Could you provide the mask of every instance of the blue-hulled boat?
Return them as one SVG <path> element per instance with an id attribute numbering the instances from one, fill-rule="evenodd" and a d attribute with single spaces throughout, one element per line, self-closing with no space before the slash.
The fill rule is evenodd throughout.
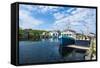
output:
<path id="1" fill-rule="evenodd" d="M 65 35 L 61 35 L 60 37 L 59 35 L 59 39 L 60 41 L 62 46 L 65 46 L 75 44 L 75 39 L 72 37 Z"/>

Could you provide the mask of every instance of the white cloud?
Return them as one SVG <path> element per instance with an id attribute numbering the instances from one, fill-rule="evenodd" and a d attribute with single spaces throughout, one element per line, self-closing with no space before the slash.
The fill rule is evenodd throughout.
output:
<path id="1" fill-rule="evenodd" d="M 76 31 L 78 31 L 80 27 L 81 28 L 82 27 L 82 30 L 86 29 L 84 26 L 84 25 L 88 25 L 89 26 L 89 31 L 91 32 L 91 31 L 95 31 L 95 24 L 96 22 L 95 19 L 97 19 L 95 18 L 96 16 L 95 15 L 96 15 L 96 10 L 95 9 L 91 9 L 91 8 L 71 8 L 67 10 L 67 9 L 66 10 L 64 9 L 64 11 L 59 11 L 59 9 L 63 9 L 63 7 L 56 7 L 56 6 L 43 6 L 41 5 L 41 6 L 40 5 L 23 5 L 21 6 L 21 9 L 24 9 L 20 11 L 20 14 L 21 16 L 20 16 L 20 20 L 22 24 L 21 24 L 21 26 L 25 26 L 26 27 L 25 25 L 27 24 L 27 29 L 28 27 L 31 27 L 31 28 L 37 26 L 43 23 L 42 21 L 35 19 L 34 17 L 31 16 L 31 12 L 39 12 L 39 13 L 52 13 L 53 16 L 54 16 L 55 20 L 54 24 L 52 25 L 52 27 L 51 27 L 52 29 L 59 29 L 59 30 L 62 30 L 66 28 L 66 24 L 70 22 L 72 28 L 74 29 L 74 28 L 77 28 Z M 25 25 L 23 25 L 23 22 L 26 23 Z M 27 11 L 23 11 L 23 10 L 27 10 Z M 28 23 L 30 23 L 31 25 L 29 25 Z M 27 12 L 27 11 L 29 11 Z M 27 22 L 29 22 L 27 23 Z M 84 27 L 84 28 L 83 28 Z"/>
<path id="2" fill-rule="evenodd" d="M 64 30 L 66 25 L 66 23 L 62 22 L 56 22 L 52 25 L 52 29 L 57 30 Z"/>
<path id="3" fill-rule="evenodd" d="M 53 14 L 55 19 L 62 19 L 65 15 L 60 12 L 55 13 Z"/>
<path id="4" fill-rule="evenodd" d="M 80 12 L 81 12 L 85 11 L 83 10 L 87 8 L 76 8 L 76 10 L 70 13 L 75 14 L 76 14 Z"/>
<path id="5" fill-rule="evenodd" d="M 72 11 L 76 8 L 71 8 L 67 10 L 67 13 L 73 12 Z"/>
<path id="6" fill-rule="evenodd" d="M 34 8 L 33 10 L 33 5 L 25 5 L 21 4 L 19 7 L 21 8 L 19 9 L 26 9 L 28 11 L 32 11 L 36 9 Z"/>
<path id="7" fill-rule="evenodd" d="M 19 12 L 19 24 L 21 28 L 26 29 L 33 28 L 40 25 L 41 24 L 43 24 L 43 22 L 34 18 L 35 17 L 31 16 L 31 13 L 29 11 L 23 10 L 20 9 Z"/>
<path id="8" fill-rule="evenodd" d="M 38 7 L 41 11 L 42 12 L 44 13 L 49 11 L 53 12 L 54 11 L 59 11 L 56 9 L 60 8 L 56 6 L 38 6 Z"/>
<path id="9" fill-rule="evenodd" d="M 66 10 L 64 8 L 64 11 L 60 12 L 59 11 L 53 14 L 54 18 L 57 19 L 61 19 L 70 15 L 73 10 L 74 12 L 75 8 L 70 8 Z"/>
<path id="10" fill-rule="evenodd" d="M 38 5 L 22 5 L 21 3 L 20 7 L 21 9 L 25 9 L 29 11 L 35 11 L 40 13 L 44 13 L 49 12 L 47 13 L 57 12 L 58 10 L 58 8 L 62 8 L 63 7 L 51 6 Z"/>
<path id="11" fill-rule="evenodd" d="M 83 8 L 78 8 L 74 11 L 70 13 L 72 14 L 68 16 L 63 17 L 65 18 L 60 18 L 55 21 L 54 25 L 55 29 L 60 29 L 61 30 L 63 28 L 68 27 L 64 25 L 67 24 L 67 23 L 71 22 L 70 23 L 73 29 L 75 26 L 76 28 L 79 27 L 77 28 L 81 27 L 79 28 L 83 27 L 85 28 L 81 29 L 82 31 L 83 29 L 84 33 L 87 26 L 90 27 L 88 29 L 91 33 L 94 29 L 94 32 L 96 27 L 95 26 L 96 21 L 95 23 L 95 18 L 96 20 L 95 16 L 96 18 L 95 14 L 96 16 L 95 12 L 96 14 L 95 9 Z M 76 29 L 77 32 L 79 29 Z M 56 23 L 56 27 L 55 25 Z M 59 15 L 60 15 L 60 14 L 59 13 Z M 85 26 L 84 27 L 84 25 L 85 25 Z M 92 27 L 91 28 L 91 26 L 92 26 Z M 74 28 L 74 30 L 75 30 L 75 29 Z M 65 23 L 65 24 L 64 24 L 64 23 Z"/>

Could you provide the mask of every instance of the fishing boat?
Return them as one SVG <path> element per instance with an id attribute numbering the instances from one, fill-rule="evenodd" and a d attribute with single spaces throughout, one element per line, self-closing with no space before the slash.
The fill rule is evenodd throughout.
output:
<path id="1" fill-rule="evenodd" d="M 75 44 L 75 38 L 70 35 L 66 34 L 62 34 L 59 36 L 59 40 L 60 40 L 62 46 L 65 46 Z"/>

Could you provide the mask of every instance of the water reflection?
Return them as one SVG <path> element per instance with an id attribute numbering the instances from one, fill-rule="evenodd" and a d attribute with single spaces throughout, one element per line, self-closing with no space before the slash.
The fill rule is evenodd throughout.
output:
<path id="1" fill-rule="evenodd" d="M 76 49 L 67 47 L 60 46 L 59 49 L 59 53 L 61 57 L 63 60 L 64 61 L 72 61 L 85 60 L 85 54 L 83 53 L 77 52 Z"/>
<path id="2" fill-rule="evenodd" d="M 21 64 L 28 63 L 32 63 L 47 62 L 58 62 L 62 61 L 60 62 L 65 61 L 70 61 L 81 60 L 85 59 L 83 57 L 83 54 L 77 53 L 71 54 L 75 51 L 74 50 L 73 48 L 65 47 L 63 44 L 62 46 L 58 39 L 54 39 L 50 38 L 52 39 L 43 39 L 39 41 L 19 41 L 19 63 Z"/>
<path id="3" fill-rule="evenodd" d="M 62 57 L 66 57 L 70 55 L 70 53 L 71 55 L 74 49 L 73 48 L 65 47 L 61 45 L 59 47 L 59 53 L 61 56 Z"/>
<path id="4" fill-rule="evenodd" d="M 40 39 L 43 41 L 55 42 L 61 42 L 57 39 L 59 38 L 50 38 L 48 39 Z"/>

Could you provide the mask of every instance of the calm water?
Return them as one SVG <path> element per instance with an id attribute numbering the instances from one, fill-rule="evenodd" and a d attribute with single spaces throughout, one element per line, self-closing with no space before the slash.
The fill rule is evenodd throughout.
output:
<path id="1" fill-rule="evenodd" d="M 72 53 L 71 51 L 68 55 L 68 52 L 70 49 L 72 52 L 72 49 L 64 48 L 61 48 L 61 46 L 59 40 L 55 39 L 56 40 L 52 39 L 48 39 L 50 40 L 35 41 L 20 41 L 19 44 L 19 62 L 20 64 L 29 63 L 33 63 L 48 62 L 57 62 L 68 61 L 79 60 L 83 60 L 83 54 L 78 53 L 72 54 Z M 66 50 L 68 49 L 68 51 Z"/>

